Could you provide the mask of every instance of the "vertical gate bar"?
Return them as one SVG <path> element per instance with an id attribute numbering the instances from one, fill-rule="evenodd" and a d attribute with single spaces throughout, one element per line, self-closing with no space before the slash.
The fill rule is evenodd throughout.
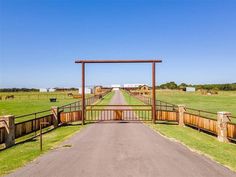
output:
<path id="1" fill-rule="evenodd" d="M 128 117 L 128 121 L 130 118 L 130 113 L 131 112 L 127 111 Z"/>
<path id="2" fill-rule="evenodd" d="M 96 121 L 97 118 L 96 111 L 97 110 L 93 110 L 93 116 L 94 118 L 92 119 Z"/>
<path id="3" fill-rule="evenodd" d="M 130 114 L 131 114 L 131 118 L 133 119 L 130 120 L 135 120 L 133 112 L 129 110 Z"/>
<path id="4" fill-rule="evenodd" d="M 82 63 L 82 125 L 84 125 L 85 121 L 84 123 L 85 115 L 85 63 Z"/>
<path id="5" fill-rule="evenodd" d="M 90 106 L 90 119 L 88 120 L 93 120 L 92 113 L 92 106 Z"/>
<path id="6" fill-rule="evenodd" d="M 132 120 L 132 117 L 130 116 L 132 116 L 130 111 L 128 111 L 128 114 L 129 120 Z"/>
<path id="7" fill-rule="evenodd" d="M 97 110 L 95 110 L 95 116 L 96 118 L 94 119 L 99 120 L 99 115 L 97 115 Z"/>
<path id="8" fill-rule="evenodd" d="M 129 111 L 126 111 L 126 119 L 129 120 Z"/>
<path id="9" fill-rule="evenodd" d="M 36 114 L 38 113 L 35 113 L 34 116 L 34 133 L 36 137 L 36 131 L 37 133 L 36 128 L 37 130 L 36 125 Z"/>
<path id="10" fill-rule="evenodd" d="M 156 100 L 155 102 L 156 98 L 156 94 L 155 90 L 156 84 L 155 85 L 156 80 L 155 75 L 156 71 L 155 70 L 155 62 L 153 62 L 152 65 L 152 115 L 153 123 L 155 123 L 156 117 Z"/>
<path id="11" fill-rule="evenodd" d="M 110 110 L 111 117 L 112 119 L 110 120 L 114 120 L 115 118 L 114 114 L 114 110 Z"/>
<path id="12" fill-rule="evenodd" d="M 142 112 L 142 120 L 146 121 L 146 110 L 143 109 Z"/>
<path id="13" fill-rule="evenodd" d="M 111 115 L 113 121 L 115 118 L 114 114 L 114 110 L 112 110 L 110 111 Z"/>
<path id="14" fill-rule="evenodd" d="M 109 115 L 109 110 L 104 113 L 106 113 L 105 117 L 106 115 L 106 120 L 109 120 L 108 113 Z"/>
<path id="15" fill-rule="evenodd" d="M 106 122 L 107 119 L 107 115 L 106 117 L 107 110 L 104 110 L 103 113 L 103 118 Z"/>

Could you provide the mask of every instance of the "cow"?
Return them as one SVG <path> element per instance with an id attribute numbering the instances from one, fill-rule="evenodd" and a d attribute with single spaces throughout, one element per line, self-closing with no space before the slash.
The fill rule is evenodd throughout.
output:
<path id="1" fill-rule="evenodd" d="M 5 98 L 5 100 L 12 99 L 14 99 L 14 95 L 7 95 Z"/>
<path id="2" fill-rule="evenodd" d="M 68 93 L 67 96 L 69 96 L 69 97 L 74 95 L 72 94 L 74 93 Z"/>

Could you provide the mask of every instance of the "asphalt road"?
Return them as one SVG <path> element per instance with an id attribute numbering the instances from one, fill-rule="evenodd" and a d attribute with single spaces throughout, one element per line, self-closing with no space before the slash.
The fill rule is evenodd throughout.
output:
<path id="1" fill-rule="evenodd" d="M 72 177 L 76 176 L 81 177 L 167 177 L 221 177 L 236 176 L 236 173 L 235 173 L 205 157 L 196 153 L 192 152 L 182 145 L 176 142 L 173 142 L 161 136 L 143 124 L 141 123 L 118 123 L 113 122 L 109 123 L 102 123 L 92 124 L 71 138 L 60 145 L 60 147 L 40 157 L 26 166 L 9 175 L 9 176 L 40 177 L 49 177 L 53 176 L 58 177 Z M 124 104 L 125 102 L 122 95 L 118 90 L 115 94 L 110 104 Z M 71 147 L 63 147 L 63 145 L 71 145 Z"/>

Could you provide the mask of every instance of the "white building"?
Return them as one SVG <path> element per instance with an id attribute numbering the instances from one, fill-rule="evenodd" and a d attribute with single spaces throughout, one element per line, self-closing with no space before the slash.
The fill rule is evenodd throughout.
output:
<path id="1" fill-rule="evenodd" d="M 48 92 L 48 89 L 46 88 L 41 88 L 40 87 L 39 92 Z"/>
<path id="2" fill-rule="evenodd" d="M 186 87 L 186 92 L 195 92 L 196 91 L 195 87 Z"/>
<path id="3" fill-rule="evenodd" d="M 41 88 L 40 87 L 39 92 L 55 92 L 57 90 L 53 88 Z"/>
<path id="4" fill-rule="evenodd" d="M 144 84 L 124 84 L 124 88 L 138 88 L 140 86 L 146 85 Z"/>
<path id="5" fill-rule="evenodd" d="M 49 88 L 48 91 L 49 92 L 55 92 L 57 90 L 53 88 Z"/>
<path id="6" fill-rule="evenodd" d="M 92 93 L 92 89 L 90 88 L 85 87 L 85 94 L 91 94 Z M 82 94 L 82 88 L 80 86 L 79 90 L 79 94 Z"/>
<path id="7" fill-rule="evenodd" d="M 115 84 L 111 85 L 112 89 L 115 90 L 119 90 L 121 87 L 121 85 L 119 84 Z"/>

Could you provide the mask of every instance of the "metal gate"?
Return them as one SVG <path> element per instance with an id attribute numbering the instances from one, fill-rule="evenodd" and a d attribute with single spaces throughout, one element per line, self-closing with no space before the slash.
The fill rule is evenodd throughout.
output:
<path id="1" fill-rule="evenodd" d="M 152 107 L 149 105 L 87 105 L 86 108 L 86 121 L 151 121 L 152 119 Z"/>

